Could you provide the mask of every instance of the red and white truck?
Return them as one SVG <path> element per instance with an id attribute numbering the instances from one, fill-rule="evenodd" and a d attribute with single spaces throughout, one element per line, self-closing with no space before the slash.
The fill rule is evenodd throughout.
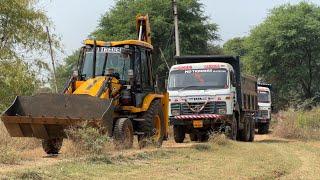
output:
<path id="1" fill-rule="evenodd" d="M 175 58 L 177 62 L 177 65 L 172 66 L 170 70 L 168 88 L 170 105 L 169 108 L 169 117 L 174 130 L 174 138 L 177 143 L 181 143 L 185 140 L 185 135 L 189 133 L 191 141 L 207 141 L 211 132 L 222 131 L 227 133 L 232 140 L 253 141 L 254 137 L 255 123 L 254 118 L 258 110 L 257 91 L 257 81 L 255 77 L 243 75 L 240 70 L 240 61 L 239 57 L 227 56 L 180 56 Z"/>

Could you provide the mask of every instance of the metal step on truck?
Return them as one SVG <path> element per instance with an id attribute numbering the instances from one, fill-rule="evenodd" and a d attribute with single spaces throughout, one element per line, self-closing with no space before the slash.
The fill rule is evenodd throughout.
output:
<path id="1" fill-rule="evenodd" d="M 257 78 L 242 74 L 240 67 L 240 61 L 239 57 L 227 56 L 207 56 L 183 56 L 175 57 L 177 64 L 171 67 L 168 81 L 169 103 L 169 117 L 171 125 L 173 125 L 175 142 L 180 143 L 184 141 L 186 134 L 189 134 L 191 141 L 207 141 L 211 133 L 220 132 L 226 133 L 230 139 L 250 142 L 254 141 L 255 131 L 255 117 L 258 109 L 257 90 Z"/>

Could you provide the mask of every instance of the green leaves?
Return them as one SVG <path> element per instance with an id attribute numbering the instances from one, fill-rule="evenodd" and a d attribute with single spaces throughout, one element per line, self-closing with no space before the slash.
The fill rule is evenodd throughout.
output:
<path id="1" fill-rule="evenodd" d="M 254 74 L 273 84 L 278 106 L 289 106 L 314 96 L 316 92 L 320 92 L 320 85 L 318 82 L 320 75 L 319 71 L 320 67 L 320 46 L 319 42 L 320 38 L 320 7 L 306 2 L 302 2 L 297 5 L 284 5 L 272 10 L 264 22 L 253 29 L 250 34 L 245 40 L 244 45 L 247 52 L 245 56 L 247 69 Z"/>

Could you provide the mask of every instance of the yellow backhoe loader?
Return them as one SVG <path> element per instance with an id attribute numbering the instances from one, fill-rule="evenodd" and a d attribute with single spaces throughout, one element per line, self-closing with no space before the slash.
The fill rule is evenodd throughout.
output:
<path id="1" fill-rule="evenodd" d="M 109 42 L 90 40 L 85 40 L 79 58 L 77 69 L 65 86 L 62 94 L 39 94 L 32 96 L 17 96 L 12 105 L 2 114 L 1 118 L 5 125 L 9 133 L 13 137 L 33 137 L 42 139 L 44 151 L 49 154 L 54 154 L 59 153 L 63 140 L 66 136 L 65 129 L 86 122 L 97 127 L 102 127 L 108 135 L 114 139 L 117 145 L 126 148 L 131 148 L 133 144 L 133 139 L 134 135 L 138 136 L 139 145 L 143 146 L 146 139 L 150 139 L 160 147 L 163 140 L 167 139 L 168 131 L 168 97 L 167 93 L 157 93 L 152 74 L 152 62 L 151 55 L 153 48 L 151 44 L 151 38 L 149 20 L 148 16 L 140 15 L 136 17 L 138 40 L 113 41 Z"/>

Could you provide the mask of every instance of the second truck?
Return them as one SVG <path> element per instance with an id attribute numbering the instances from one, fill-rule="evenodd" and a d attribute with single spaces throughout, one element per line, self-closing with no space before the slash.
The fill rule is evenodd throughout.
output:
<path id="1" fill-rule="evenodd" d="M 185 135 L 189 134 L 191 141 L 207 141 L 211 133 L 218 132 L 225 132 L 232 140 L 250 141 L 254 141 L 255 131 L 255 117 L 258 108 L 257 91 L 257 81 L 255 77 L 244 75 L 240 69 L 240 61 L 239 57 L 227 56 L 181 56 L 176 58 L 177 65 L 172 66 L 170 70 L 168 86 L 169 98 L 169 114 L 170 122 L 173 126 L 174 132 L 174 138 L 177 143 L 181 143 L 185 140 Z"/>

